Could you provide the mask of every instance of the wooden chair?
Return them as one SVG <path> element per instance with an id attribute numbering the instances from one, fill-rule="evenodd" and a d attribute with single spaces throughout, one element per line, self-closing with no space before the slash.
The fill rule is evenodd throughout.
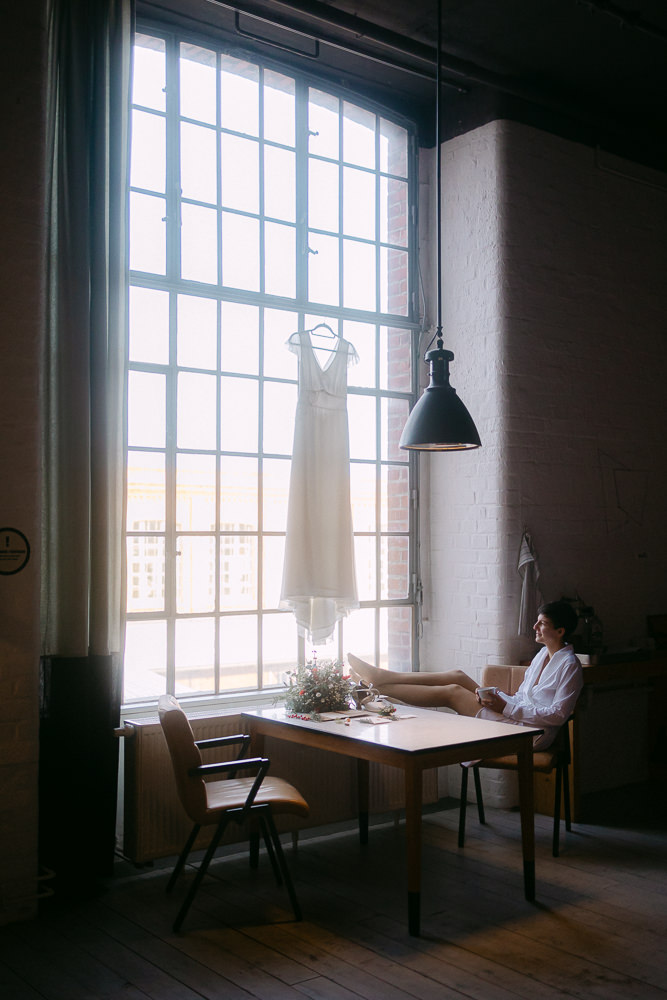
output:
<path id="1" fill-rule="evenodd" d="M 561 798 L 564 804 L 565 830 L 571 831 L 570 789 L 569 784 L 569 766 L 571 762 L 569 720 L 561 728 L 552 744 L 547 749 L 533 753 L 533 767 L 535 772 L 548 774 L 555 771 L 555 789 L 553 819 L 552 853 L 554 857 L 559 857 L 560 837 Z M 461 789 L 458 845 L 464 847 L 467 803 L 468 773 L 472 769 L 474 781 L 479 822 L 484 825 L 485 817 L 479 769 L 484 768 L 515 771 L 518 767 L 516 754 L 503 757 L 486 759 L 481 761 L 461 764 Z M 489 665 L 484 669 L 480 686 L 495 686 L 509 694 L 514 694 L 522 682 L 526 667 L 520 666 L 501 666 Z"/>
<path id="2" fill-rule="evenodd" d="M 194 824 L 167 886 L 167 892 L 171 891 L 183 868 L 202 826 L 215 825 L 216 829 L 188 893 L 174 922 L 174 931 L 179 930 L 229 822 L 242 823 L 251 817 L 257 819 L 278 885 L 284 882 L 297 920 L 301 920 L 301 912 L 273 818 L 273 813 L 290 813 L 301 816 L 308 816 L 308 805 L 297 789 L 283 779 L 266 776 L 270 762 L 266 757 L 245 758 L 251 737 L 243 734 L 196 741 L 187 717 L 174 697 L 166 695 L 159 698 L 158 713 L 172 762 L 179 798 L 188 816 Z M 215 763 L 203 763 L 201 749 L 241 744 L 241 749 L 237 759 Z M 238 771 L 253 771 L 254 777 L 235 777 Z M 206 780 L 218 774 L 227 775 L 221 780 Z"/>

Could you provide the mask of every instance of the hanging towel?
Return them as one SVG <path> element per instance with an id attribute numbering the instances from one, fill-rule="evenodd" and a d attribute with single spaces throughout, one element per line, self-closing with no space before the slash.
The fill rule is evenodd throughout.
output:
<path id="1" fill-rule="evenodd" d="M 537 617 L 537 610 L 543 599 L 538 587 L 539 571 L 536 552 L 535 552 L 530 534 L 526 530 L 522 536 L 518 559 L 517 570 L 522 579 L 522 584 L 517 635 L 533 635 L 532 627 Z"/>

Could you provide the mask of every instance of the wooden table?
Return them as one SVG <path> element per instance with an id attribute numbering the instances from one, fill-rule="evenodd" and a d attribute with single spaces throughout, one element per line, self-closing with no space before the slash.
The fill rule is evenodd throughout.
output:
<path id="1" fill-rule="evenodd" d="M 427 769 L 479 758 L 517 753 L 518 767 L 525 897 L 532 901 L 535 895 L 533 776 L 532 737 L 542 730 L 493 722 L 425 709 L 401 708 L 398 716 L 413 716 L 379 725 L 368 725 L 355 718 L 347 725 L 337 722 L 314 722 L 287 716 L 284 708 L 265 708 L 241 713 L 249 722 L 253 755 L 262 755 L 264 737 L 268 736 L 356 758 L 358 762 L 359 827 L 362 844 L 368 841 L 368 816 L 369 762 L 373 761 L 397 767 L 404 771 L 407 852 L 408 922 L 410 935 L 420 935 L 422 772 Z"/>

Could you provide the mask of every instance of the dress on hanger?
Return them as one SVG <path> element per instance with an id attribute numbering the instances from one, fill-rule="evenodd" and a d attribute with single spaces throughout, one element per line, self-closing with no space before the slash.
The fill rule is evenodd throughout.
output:
<path id="1" fill-rule="evenodd" d="M 308 332 L 293 334 L 286 343 L 299 359 L 299 395 L 296 415 L 288 507 L 286 543 L 280 606 L 294 612 L 300 634 L 315 644 L 323 643 L 332 635 L 336 622 L 359 605 L 356 584 L 350 490 L 349 442 L 347 407 L 347 366 L 360 360 L 353 345 L 339 336 L 325 366 L 319 364 Z"/>

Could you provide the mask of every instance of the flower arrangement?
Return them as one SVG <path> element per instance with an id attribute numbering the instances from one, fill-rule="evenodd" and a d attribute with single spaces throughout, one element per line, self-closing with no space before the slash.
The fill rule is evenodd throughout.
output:
<path id="1" fill-rule="evenodd" d="M 343 673 L 344 664 L 339 660 L 323 660 L 318 662 L 315 655 L 312 660 L 292 671 L 287 671 L 287 690 L 282 697 L 288 712 L 309 715 L 316 715 L 322 712 L 333 711 L 344 711 L 351 707 L 353 686 L 349 675 Z"/>

